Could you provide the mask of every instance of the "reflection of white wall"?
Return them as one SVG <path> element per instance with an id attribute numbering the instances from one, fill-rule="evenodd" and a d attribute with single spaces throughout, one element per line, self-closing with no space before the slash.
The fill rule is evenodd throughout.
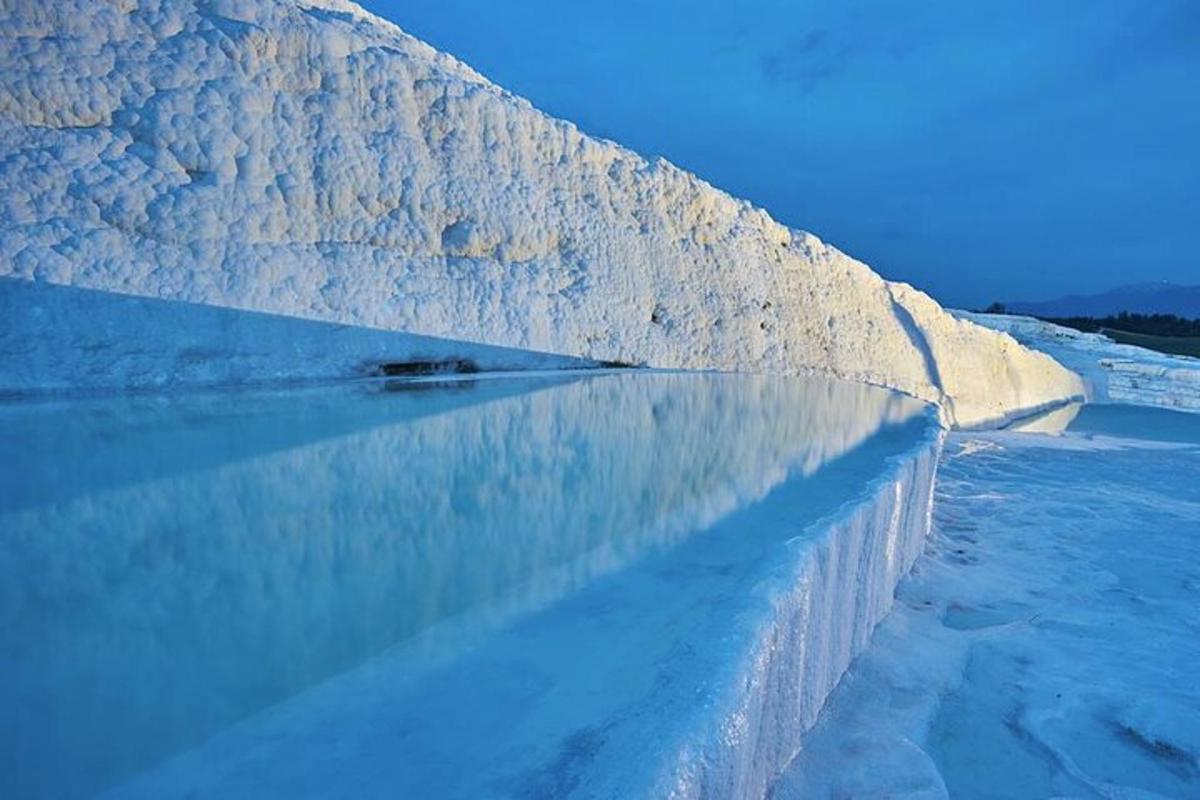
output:
<path id="1" fill-rule="evenodd" d="M 904 285 L 887 283 L 862 264 L 662 161 L 652 162 L 541 114 L 457 62 L 340 0 L 305 3 L 275 0 L 166 1 L 127 13 L 118 5 L 75 1 L 19 5 L 0 22 L 0 36 L 23 45 L 0 49 L 0 154 L 0 270 L 19 278 L 583 356 L 675 367 L 791 371 L 816 368 L 945 401 L 949 418 L 971 423 L 1078 393 L 1078 382 L 1054 363 L 988 331 L 947 316 L 930 298 Z"/>
<path id="2" fill-rule="evenodd" d="M 651 551 L 667 548 L 738 507 L 757 500 L 789 475 L 810 475 L 886 427 L 922 415 L 921 403 L 873 387 L 814 378 L 626 373 L 591 378 L 431 416 L 404 419 L 252 457 L 254 427 L 244 425 L 253 396 L 239 401 L 238 431 L 251 438 L 237 460 L 120 485 L 56 502 L 52 496 L 4 515 L 0 558 L 2 626 L 19 657 L 0 692 L 41 699 L 43 719 L 26 721 L 22 747 L 46 746 L 33 732 L 57 729 L 57 735 L 120 749 L 130 740 L 97 730 L 116 718 L 146 739 L 138 745 L 165 752 L 424 630 L 468 614 L 476 627 L 552 600 Z M 320 401 L 326 430 L 338 431 L 337 419 L 383 421 L 386 398 L 356 389 L 331 389 Z M 175 440 L 160 403 L 148 415 L 118 398 L 124 418 L 97 410 L 89 420 L 108 435 L 128 429 L 132 449 L 154 449 L 138 433 L 149 417 L 158 429 L 157 447 Z M 179 431 L 200 426 L 221 442 L 222 417 L 204 398 L 174 399 Z M 113 751 L 105 761 L 113 771 L 135 755 Z M 70 442 L 59 441 L 58 458 L 71 460 Z M 420 392 L 428 403 L 440 403 L 437 389 Z M 20 428 L 19 409 L 0 420 Z M 74 417 L 79 410 L 65 404 L 58 413 Z M 272 431 L 263 447 L 280 446 Z M 403 395 L 411 413 L 422 407 Z"/>
<path id="3" fill-rule="evenodd" d="M 224 731 L 205 743 L 122 784 L 112 797 L 285 795 L 300 786 L 319 794 L 329 787 L 350 787 L 357 796 L 456 797 L 506 796 L 679 797 L 758 797 L 788 760 L 838 678 L 892 602 L 894 585 L 920 551 L 929 523 L 931 493 L 940 437 L 917 425 L 882 448 L 870 442 L 819 470 L 813 478 L 784 481 L 761 502 L 741 507 L 661 559 L 646 559 L 489 638 L 437 668 L 413 676 L 406 653 L 394 650 Z"/>
<path id="4" fill-rule="evenodd" d="M 1082 407 L 1082 403 L 1074 402 L 1051 410 L 1045 413 L 1023 418 L 1005 428 L 1010 431 L 1028 433 L 1038 433 L 1052 435 L 1059 435 L 1065 432 L 1078 415 Z"/>

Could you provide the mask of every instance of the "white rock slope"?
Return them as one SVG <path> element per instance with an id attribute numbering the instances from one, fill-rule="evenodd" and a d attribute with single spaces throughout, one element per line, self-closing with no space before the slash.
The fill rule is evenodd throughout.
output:
<path id="1" fill-rule="evenodd" d="M 1129 404 L 1161 407 L 1181 411 L 1200 412 L 1200 360 L 1191 357 L 1170 355 L 1131 345 L 1119 344 L 1103 334 L 1082 332 L 1032 317 L 955 311 L 956 315 L 992 329 L 1009 333 L 1025 346 L 1045 352 L 1080 375 L 1085 384 L 1086 399 L 1091 402 Z"/>
<path id="2" fill-rule="evenodd" d="M 883 281 L 866 266 L 661 160 L 654 163 L 543 114 L 466 67 L 344 0 L 53 0 L 8 0 L 0 5 L 0 274 L 32 280 L 657 366 L 782 371 L 825 370 L 944 402 L 946 419 L 971 424 L 1059 400 L 1082 391 L 1075 375 L 1004 336 L 951 317 L 920 291 Z"/>

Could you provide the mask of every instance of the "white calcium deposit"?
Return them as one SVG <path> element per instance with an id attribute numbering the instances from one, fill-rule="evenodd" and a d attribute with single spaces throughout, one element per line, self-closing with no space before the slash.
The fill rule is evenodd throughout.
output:
<path id="1" fill-rule="evenodd" d="M 1200 359 L 1156 352 L 1137 346 L 1117 343 L 1104 334 L 1083 332 L 1031 317 L 955 311 L 956 315 L 992 329 L 1008 333 L 1026 346 L 1046 353 L 1079 374 L 1084 381 L 1087 401 L 1098 403 L 1114 403 L 1161 407 L 1181 411 L 1200 412 Z"/>
<path id="2" fill-rule="evenodd" d="M 1011 338 L 952 317 L 920 291 L 883 280 L 867 266 L 664 161 L 650 161 L 534 109 L 461 63 L 343 0 L 52 0 L 9 0 L 0 6 L 0 276 L 658 367 L 794 372 L 814 369 L 896 388 L 941 403 L 946 421 L 969 425 L 1060 401 L 1083 391 L 1078 378 L 1043 354 L 1028 351 Z"/>

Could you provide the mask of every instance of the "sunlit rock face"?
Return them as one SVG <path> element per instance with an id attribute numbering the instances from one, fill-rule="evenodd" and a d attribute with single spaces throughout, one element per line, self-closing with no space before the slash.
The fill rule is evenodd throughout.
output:
<path id="1" fill-rule="evenodd" d="M 534 109 L 460 63 L 341 0 L 167 0 L 136 2 L 5 3 L 0 22 L 0 273 L 27 279 L 662 367 L 694 367 L 791 372 L 813 368 L 897 388 L 944 404 L 947 419 L 973 423 L 1078 393 L 1075 377 L 1005 337 L 948 317 L 926 294 L 889 282 L 810 234 L 793 230 L 662 160 L 651 162 Z"/>
<path id="2" fill-rule="evenodd" d="M 1010 334 L 1025 346 L 1045 352 L 1083 378 L 1087 400 L 1099 403 L 1113 403 L 1160 407 L 1179 411 L 1200 412 L 1200 359 L 1166 354 L 1131 345 L 1121 344 L 1100 333 L 1087 333 L 1031 317 L 955 311 L 956 315 L 993 329 Z"/>

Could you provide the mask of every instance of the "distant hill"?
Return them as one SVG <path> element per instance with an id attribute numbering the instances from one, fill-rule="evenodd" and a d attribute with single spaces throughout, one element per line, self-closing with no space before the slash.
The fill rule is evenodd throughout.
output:
<path id="1" fill-rule="evenodd" d="M 1164 282 L 1149 282 L 1121 286 L 1099 294 L 1087 295 L 1071 295 L 1040 302 L 1018 301 L 1005 304 L 1007 312 L 1042 317 L 1106 317 L 1125 312 L 1144 314 L 1170 314 L 1189 319 L 1200 319 L 1200 285 L 1186 286 Z"/>

